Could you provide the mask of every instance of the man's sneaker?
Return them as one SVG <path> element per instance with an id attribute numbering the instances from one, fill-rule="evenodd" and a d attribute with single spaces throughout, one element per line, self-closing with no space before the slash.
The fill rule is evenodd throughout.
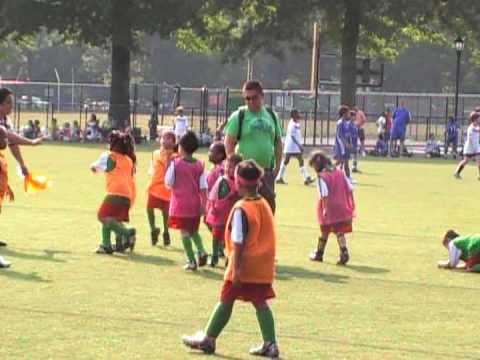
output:
<path id="1" fill-rule="evenodd" d="M 192 336 L 183 336 L 182 339 L 184 345 L 192 349 L 203 351 L 206 354 L 214 354 L 216 349 L 216 343 L 214 338 L 210 338 L 206 336 L 203 332 L 199 332 Z"/>
<path id="2" fill-rule="evenodd" d="M 208 259 L 208 255 L 207 253 L 203 253 L 198 255 L 198 266 L 201 267 L 205 266 L 207 263 Z"/>
<path id="3" fill-rule="evenodd" d="M 152 246 L 155 246 L 158 242 L 159 235 L 160 233 L 160 229 L 156 228 L 152 231 L 151 232 L 151 242 Z"/>
<path id="4" fill-rule="evenodd" d="M 250 349 L 250 355 L 265 357 L 274 359 L 279 358 L 280 353 L 277 344 L 274 342 L 265 342 L 264 344 L 258 347 Z"/>
<path id="5" fill-rule="evenodd" d="M 9 268 L 11 265 L 11 263 L 3 258 L 3 257 L 0 256 L 0 268 Z"/>
<path id="6" fill-rule="evenodd" d="M 102 245 L 99 245 L 97 249 L 96 248 L 95 253 L 100 254 L 109 254 L 109 255 L 113 254 L 113 249 L 110 247 L 106 247 Z"/>
<path id="7" fill-rule="evenodd" d="M 7 246 L 7 243 L 3 242 L 4 241 L 0 241 L 0 247 L 4 247 Z"/>
<path id="8" fill-rule="evenodd" d="M 340 258 L 337 263 L 337 265 L 345 265 L 347 264 L 349 260 L 349 256 L 348 249 L 343 249 L 345 250 L 341 250 L 340 254 Z"/>
<path id="9" fill-rule="evenodd" d="M 304 184 L 305 185 L 307 186 L 315 182 L 316 181 L 309 176 L 305 179 Z"/>
<path id="10" fill-rule="evenodd" d="M 187 262 L 187 263 L 183 268 L 184 270 L 188 272 L 191 271 L 195 271 L 197 270 L 197 266 L 196 262 Z"/>
<path id="11" fill-rule="evenodd" d="M 282 178 L 280 178 L 276 180 L 276 183 L 279 184 L 285 184 L 283 185 L 289 184 Z"/>
<path id="12" fill-rule="evenodd" d="M 163 243 L 165 247 L 169 246 L 171 243 L 170 235 L 168 231 L 164 231 L 163 234 Z"/>
<path id="13" fill-rule="evenodd" d="M 454 177 L 457 179 L 462 179 L 460 175 L 461 174 L 455 173 L 454 172 Z"/>
<path id="14" fill-rule="evenodd" d="M 323 256 L 324 252 L 321 250 L 316 249 L 311 253 L 309 257 L 311 261 L 314 261 L 323 262 Z"/>

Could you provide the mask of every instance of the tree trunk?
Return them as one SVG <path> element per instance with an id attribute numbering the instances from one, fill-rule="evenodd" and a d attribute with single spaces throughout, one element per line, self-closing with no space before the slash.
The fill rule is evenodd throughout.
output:
<path id="1" fill-rule="evenodd" d="M 345 12 L 344 23 L 342 38 L 342 51 L 341 74 L 341 103 L 346 105 L 355 106 L 356 90 L 356 84 L 357 66 L 356 61 L 361 19 L 361 2 L 357 0 L 345 0 L 345 4 L 346 8 Z"/>
<path id="2" fill-rule="evenodd" d="M 125 8 L 129 6 L 130 0 L 116 0 L 113 2 L 112 21 L 112 39 L 111 70 L 112 76 L 110 94 L 109 118 L 114 128 L 119 129 L 123 129 L 129 125 L 130 121 L 130 54 L 132 46 L 132 30 L 131 21 L 128 16 L 129 12 Z"/>

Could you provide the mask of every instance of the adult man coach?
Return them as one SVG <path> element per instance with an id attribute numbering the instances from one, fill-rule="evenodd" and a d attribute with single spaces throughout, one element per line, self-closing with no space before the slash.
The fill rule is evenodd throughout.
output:
<path id="1" fill-rule="evenodd" d="M 236 152 L 242 156 L 245 160 L 252 159 L 256 161 L 265 171 L 265 173 L 260 190 L 260 194 L 265 198 L 274 213 L 276 207 L 274 186 L 276 177 L 279 171 L 282 157 L 282 142 L 281 135 L 282 133 L 277 116 L 269 109 L 264 106 L 264 96 L 262 84 L 258 81 L 252 80 L 245 83 L 242 89 L 242 93 L 246 106 L 241 107 L 232 114 L 228 120 L 225 130 L 225 149 L 228 156 Z"/>

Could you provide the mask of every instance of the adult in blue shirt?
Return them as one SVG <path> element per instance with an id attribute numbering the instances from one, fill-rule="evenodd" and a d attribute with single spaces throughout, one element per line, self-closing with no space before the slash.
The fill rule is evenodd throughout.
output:
<path id="1" fill-rule="evenodd" d="M 404 142 L 405 142 L 406 132 L 407 126 L 411 119 L 411 116 L 409 111 L 405 106 L 404 102 L 401 102 L 400 106 L 394 111 L 393 116 L 393 122 L 391 132 L 390 155 L 396 154 L 397 150 L 398 142 L 400 143 L 400 147 L 398 150 L 398 155 L 407 153 Z"/>

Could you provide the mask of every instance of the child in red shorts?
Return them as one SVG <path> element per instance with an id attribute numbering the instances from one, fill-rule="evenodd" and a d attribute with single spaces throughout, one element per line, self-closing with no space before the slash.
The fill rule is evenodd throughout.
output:
<path id="1" fill-rule="evenodd" d="M 219 258 L 219 253 L 224 243 L 225 227 L 231 209 L 239 198 L 235 185 L 234 175 L 236 166 L 242 161 L 242 156 L 233 153 L 225 162 L 225 175 L 219 177 L 209 192 L 208 201 L 209 205 L 207 211 L 206 218 L 206 222 L 212 233 L 212 249 L 211 266 L 214 267 L 218 264 Z"/>
<path id="2" fill-rule="evenodd" d="M 340 251 L 340 258 L 337 265 L 346 265 L 349 260 L 349 255 L 346 243 L 345 233 L 352 233 L 352 221 L 354 217 L 354 211 L 355 207 L 352 184 L 343 171 L 332 166 L 331 160 L 326 155 L 321 152 L 316 152 L 312 154 L 309 165 L 317 172 L 318 178 L 317 184 L 319 196 L 317 208 L 317 217 L 321 230 L 321 236 L 318 241 L 317 249 L 311 253 L 310 258 L 313 261 L 323 261 L 324 252 L 330 232 L 336 235 Z"/>
<path id="3" fill-rule="evenodd" d="M 122 252 L 129 247 L 132 252 L 135 245 L 135 238 L 136 230 L 133 228 L 128 229 L 122 222 L 129 222 L 129 211 L 135 200 L 136 192 L 134 176 L 136 163 L 135 146 L 134 140 L 131 134 L 114 130 L 109 137 L 109 151 L 102 154 L 99 159 L 90 166 L 92 173 L 104 172 L 106 176 L 106 196 L 97 213 L 98 220 L 102 223 L 102 244 L 96 249 L 96 253 L 101 254 L 111 254 L 115 251 Z M 116 235 L 116 245 L 112 248 L 111 239 L 111 234 L 112 230 Z"/>
<path id="4" fill-rule="evenodd" d="M 164 181 L 167 168 L 169 163 L 176 155 L 174 151 L 176 139 L 175 133 L 171 131 L 162 132 L 161 139 L 161 145 L 160 149 L 153 152 L 151 166 L 149 171 L 151 178 L 147 190 L 148 199 L 147 202 L 147 214 L 151 232 L 151 243 L 154 247 L 158 242 L 158 238 L 160 233 L 160 229 L 156 227 L 155 220 L 155 209 L 159 209 L 162 213 L 163 221 L 163 242 L 164 246 L 169 246 L 171 242 L 168 227 L 168 215 L 170 203 L 171 191 L 165 185 Z"/>
<path id="5" fill-rule="evenodd" d="M 238 164 L 235 176 L 235 180 L 238 192 L 242 199 L 236 203 L 230 214 L 227 224 L 225 244 L 229 262 L 225 273 L 223 286 L 221 290 L 220 301 L 215 308 L 208 322 L 204 333 L 199 333 L 193 336 L 184 336 L 183 341 L 186 346 L 211 354 L 215 352 L 216 346 L 216 340 L 229 320 L 236 300 L 242 300 L 252 303 L 255 308 L 263 339 L 263 344 L 257 348 L 250 349 L 250 353 L 254 355 L 275 358 L 279 358 L 279 351 L 276 341 L 273 315 L 266 301 L 275 297 L 272 285 L 274 277 L 275 257 L 275 233 L 273 216 L 270 206 L 258 193 L 259 185 L 264 171 L 251 159 Z"/>

